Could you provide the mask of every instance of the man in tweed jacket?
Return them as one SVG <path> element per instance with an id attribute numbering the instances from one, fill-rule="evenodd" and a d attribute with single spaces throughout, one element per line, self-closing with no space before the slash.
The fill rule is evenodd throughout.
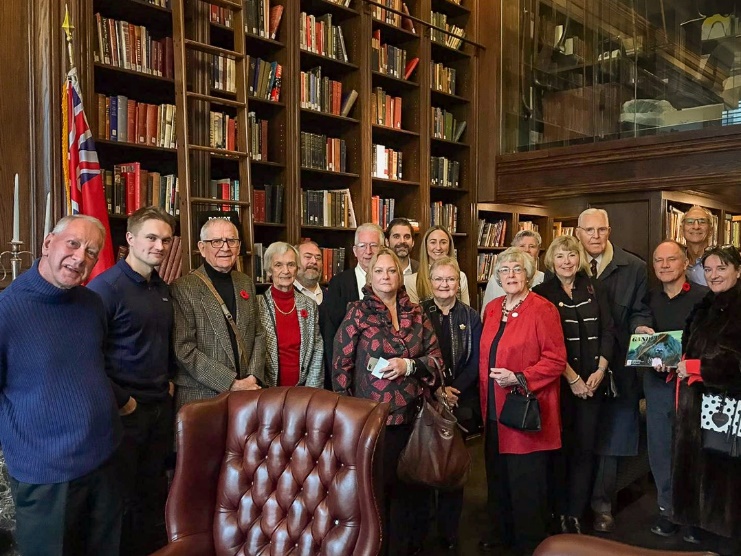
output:
<path id="1" fill-rule="evenodd" d="M 264 330 L 260 322 L 255 287 L 250 277 L 232 269 L 239 252 L 238 230 L 226 219 L 211 219 L 202 227 L 198 247 L 206 263 L 192 273 L 177 280 L 172 286 L 171 292 L 174 303 L 174 323 L 173 342 L 178 369 L 175 377 L 177 410 L 187 402 L 213 397 L 228 390 L 258 389 L 264 378 L 265 352 Z M 242 359 L 239 363 L 239 350 L 234 333 L 213 293 L 203 279 L 213 285 L 233 317 L 244 348 Z"/>

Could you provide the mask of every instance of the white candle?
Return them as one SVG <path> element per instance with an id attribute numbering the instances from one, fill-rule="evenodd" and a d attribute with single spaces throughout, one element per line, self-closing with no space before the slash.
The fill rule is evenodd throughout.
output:
<path id="1" fill-rule="evenodd" d="M 13 235 L 11 241 L 15 242 L 19 242 L 20 219 L 19 198 L 19 186 L 18 175 L 16 172 L 15 177 L 14 206 L 13 221 Z"/>
<path id="2" fill-rule="evenodd" d="M 48 192 L 46 202 L 45 220 L 44 229 L 44 238 L 50 233 L 51 229 L 51 209 L 50 196 L 50 192 Z"/>

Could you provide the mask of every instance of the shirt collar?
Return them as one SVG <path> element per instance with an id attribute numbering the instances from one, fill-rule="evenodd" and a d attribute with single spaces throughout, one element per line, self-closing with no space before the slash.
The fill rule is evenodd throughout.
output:
<path id="1" fill-rule="evenodd" d="M 118 264 L 123 273 L 133 281 L 137 283 L 146 283 L 147 279 L 133 269 L 125 259 L 120 259 L 117 264 Z M 161 280 L 156 270 L 153 269 L 150 278 L 149 283 L 155 283 L 161 281 Z"/>

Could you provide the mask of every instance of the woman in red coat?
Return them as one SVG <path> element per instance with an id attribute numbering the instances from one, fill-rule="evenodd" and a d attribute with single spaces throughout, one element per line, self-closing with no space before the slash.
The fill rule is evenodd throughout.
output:
<path id="1" fill-rule="evenodd" d="M 535 262 L 529 255 L 517 248 L 509 248 L 498 257 L 495 274 L 506 295 L 491 301 L 485 311 L 479 360 L 481 405 L 486 427 L 485 453 L 488 490 L 488 503 L 495 528 L 490 537 L 480 542 L 484 549 L 504 543 L 523 554 L 530 554 L 547 535 L 548 513 L 548 461 L 552 451 L 561 448 L 560 389 L 560 377 L 567 363 L 563 334 L 558 311 L 550 302 L 529 290 L 535 271 Z M 538 432 L 524 432 L 503 425 L 497 421 L 506 396 L 517 383 L 516 373 L 522 373 L 540 405 L 542 429 Z"/>

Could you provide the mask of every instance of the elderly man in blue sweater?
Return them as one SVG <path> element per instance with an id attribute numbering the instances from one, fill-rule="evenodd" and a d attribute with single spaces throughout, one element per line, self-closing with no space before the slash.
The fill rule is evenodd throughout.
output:
<path id="1" fill-rule="evenodd" d="M 122 508 L 111 460 L 120 441 L 121 424 L 111 385 L 105 371 L 104 345 L 107 328 L 106 313 L 99 295 L 81 286 L 95 264 L 105 237 L 105 230 L 99 221 L 91 217 L 78 215 L 63 218 L 43 242 L 42 257 L 0 295 L 0 439 L 7 462 L 17 518 L 16 541 L 23 556 L 118 555 Z"/>

